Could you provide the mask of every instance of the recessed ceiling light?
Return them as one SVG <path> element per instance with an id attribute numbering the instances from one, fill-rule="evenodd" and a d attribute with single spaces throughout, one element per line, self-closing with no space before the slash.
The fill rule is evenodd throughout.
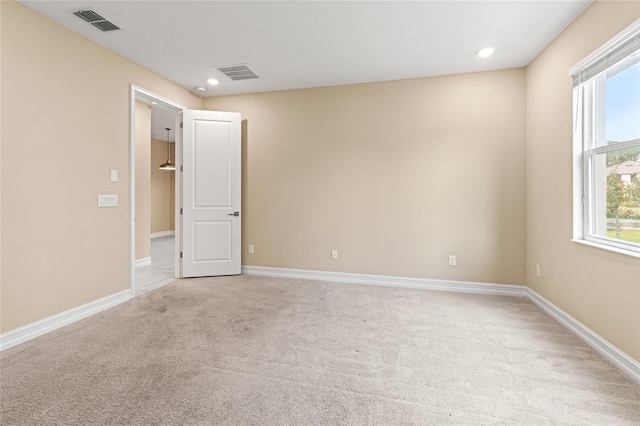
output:
<path id="1" fill-rule="evenodd" d="M 477 53 L 477 56 L 483 58 L 485 58 L 491 56 L 494 52 L 494 48 L 488 47 L 480 49 Z"/>
<path id="2" fill-rule="evenodd" d="M 155 101 L 151 101 L 150 103 L 151 105 L 155 105 L 158 103 Z"/>
<path id="3" fill-rule="evenodd" d="M 199 92 L 206 92 L 206 88 L 202 87 L 197 87 L 195 90 Z"/>
<path id="4" fill-rule="evenodd" d="M 211 85 L 218 85 L 219 83 L 220 82 L 216 79 L 214 78 L 210 78 L 206 81 Z"/>

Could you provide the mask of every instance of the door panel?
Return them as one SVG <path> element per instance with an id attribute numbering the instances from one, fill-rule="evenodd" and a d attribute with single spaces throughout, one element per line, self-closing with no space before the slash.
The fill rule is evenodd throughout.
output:
<path id="1" fill-rule="evenodd" d="M 182 114 L 182 162 L 182 222 L 183 248 L 182 269 L 184 277 L 194 277 L 241 274 L 241 217 L 233 215 L 240 210 L 241 149 L 240 136 L 240 114 L 223 112 L 184 110 Z"/>
<path id="2" fill-rule="evenodd" d="M 231 122 L 226 122 L 199 120 L 194 120 L 194 150 L 193 154 L 194 168 L 194 206 L 199 208 L 204 207 L 215 207 L 230 208 L 232 203 L 231 194 L 232 190 L 231 165 L 230 156 L 232 152 L 231 129 Z"/>
<path id="3" fill-rule="evenodd" d="M 232 249 L 231 244 L 210 244 L 211 241 L 231 241 L 233 233 L 231 220 L 225 221 L 200 221 L 194 222 L 194 262 L 223 261 L 229 261 L 232 257 Z"/>

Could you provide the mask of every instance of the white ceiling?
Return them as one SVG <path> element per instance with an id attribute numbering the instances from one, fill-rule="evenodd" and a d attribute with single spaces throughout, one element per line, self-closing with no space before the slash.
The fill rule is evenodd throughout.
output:
<path id="1" fill-rule="evenodd" d="M 514 1 L 321 2 L 115 1 L 29 1 L 21 0 L 22 4 L 190 90 L 202 85 L 208 89 L 202 96 L 212 96 L 358 83 L 502 69 L 526 66 L 541 51 L 589 5 L 591 1 Z M 120 27 L 121 31 L 104 33 L 69 13 L 80 8 L 90 8 Z M 247 63 L 261 79 L 234 82 L 216 71 L 216 66 Z M 486 45 L 497 49 L 492 57 L 484 59 L 476 57 L 475 52 Z M 205 80 L 212 76 L 220 80 L 220 86 L 208 86 Z"/>
<path id="2" fill-rule="evenodd" d="M 175 131 L 178 115 L 178 111 L 174 109 L 156 102 L 152 99 L 140 94 L 136 94 L 136 100 L 150 106 L 151 110 L 151 139 L 173 143 L 175 142 Z M 167 133 L 166 128 L 170 129 L 168 136 Z"/>
<path id="3" fill-rule="evenodd" d="M 177 113 L 175 110 L 159 104 L 151 105 L 152 114 L 151 115 L 151 138 L 162 141 L 167 141 L 167 133 L 166 128 L 170 128 L 169 135 L 169 142 L 175 142 L 175 132 Z"/>

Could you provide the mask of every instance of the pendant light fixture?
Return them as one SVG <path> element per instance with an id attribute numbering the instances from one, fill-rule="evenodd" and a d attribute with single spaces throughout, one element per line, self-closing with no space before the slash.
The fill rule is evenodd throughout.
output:
<path id="1" fill-rule="evenodd" d="M 167 161 L 159 166 L 160 171 L 161 170 L 174 170 L 175 172 L 175 166 L 170 160 L 170 149 L 169 136 L 170 128 L 165 128 L 166 131 L 167 129 Z"/>

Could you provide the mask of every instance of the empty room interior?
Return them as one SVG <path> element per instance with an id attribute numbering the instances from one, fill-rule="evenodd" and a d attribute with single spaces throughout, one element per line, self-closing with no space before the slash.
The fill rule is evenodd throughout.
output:
<path id="1" fill-rule="evenodd" d="M 0 423 L 8 425 L 71 424 L 173 425 L 220 424 L 640 424 L 640 1 L 463 1 L 385 2 L 43 1 L 0 1 Z"/>

